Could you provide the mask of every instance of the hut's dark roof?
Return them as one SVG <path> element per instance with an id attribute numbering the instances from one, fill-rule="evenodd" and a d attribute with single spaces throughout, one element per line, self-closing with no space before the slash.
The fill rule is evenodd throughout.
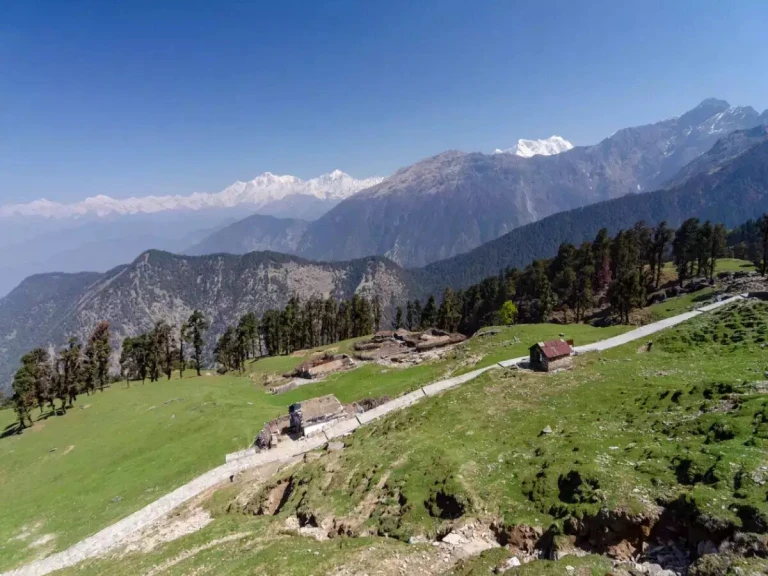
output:
<path id="1" fill-rule="evenodd" d="M 560 339 L 537 343 L 532 348 L 536 347 L 540 350 L 542 355 L 549 360 L 571 355 L 572 350 L 571 347 L 566 341 Z"/>

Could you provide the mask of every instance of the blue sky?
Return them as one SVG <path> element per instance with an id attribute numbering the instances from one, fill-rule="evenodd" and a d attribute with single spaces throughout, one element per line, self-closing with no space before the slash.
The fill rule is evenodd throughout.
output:
<path id="1" fill-rule="evenodd" d="M 449 149 L 486 151 L 512 145 L 519 137 L 538 138 L 557 133 L 577 144 L 592 144 L 619 128 L 680 114 L 710 95 L 763 110 L 768 104 L 768 75 L 764 74 L 768 45 L 768 1 L 576 1 L 446 0 L 218 2 L 186 0 L 104 2 L 6 0 L 0 4 L 0 204 L 44 197 L 66 202 L 101 193 L 116 196 L 217 191 L 236 179 L 249 179 L 264 171 L 310 177 L 339 168 L 355 176 L 385 175 L 416 160 Z"/>

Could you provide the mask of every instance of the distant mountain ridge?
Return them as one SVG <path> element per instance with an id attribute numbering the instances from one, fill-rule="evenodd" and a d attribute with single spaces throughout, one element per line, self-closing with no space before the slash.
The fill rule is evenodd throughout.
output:
<path id="1" fill-rule="evenodd" d="M 670 188 L 639 195 L 630 195 L 559 213 L 516 229 L 469 252 L 414 270 L 414 283 L 428 291 L 434 290 L 448 280 L 456 288 L 466 287 L 507 267 L 523 267 L 535 259 L 553 257 L 561 244 L 567 242 L 576 245 L 593 240 L 598 231 L 605 226 L 612 235 L 642 220 L 651 226 L 666 221 L 670 227 L 678 227 L 686 218 L 695 217 L 733 227 L 768 211 L 768 130 L 761 127 L 728 135 L 695 163 L 701 170 L 692 174 L 689 166 L 680 171 L 689 177 Z M 752 142 L 737 154 L 722 158 L 723 150 L 742 146 L 747 141 Z"/>
<path id="2" fill-rule="evenodd" d="M 562 211 L 634 193 L 658 189 L 690 162 L 711 148 L 717 140 L 733 131 L 752 128 L 768 121 L 768 113 L 759 114 L 750 107 L 732 107 L 723 100 L 707 99 L 683 115 L 656 123 L 620 130 L 594 146 L 580 146 L 554 155 L 525 158 L 512 154 L 486 154 L 449 151 L 401 169 L 384 181 L 343 201 L 309 226 L 296 251 L 306 257 L 321 260 L 347 260 L 370 254 L 383 255 L 407 267 L 418 267 L 465 252 L 523 225 Z"/>
<path id="3" fill-rule="evenodd" d="M 119 345 L 125 337 L 149 330 L 157 320 L 164 319 L 179 327 L 195 308 L 203 311 L 212 324 L 207 340 L 210 348 L 227 326 L 249 310 L 261 314 L 269 308 L 283 307 L 294 293 L 304 299 L 317 294 L 332 294 L 340 298 L 349 298 L 355 292 L 367 294 L 375 287 L 384 305 L 390 307 L 404 295 L 412 291 L 408 274 L 392 262 L 375 257 L 344 263 L 317 263 L 275 252 L 255 252 L 242 256 L 220 254 L 200 257 L 175 255 L 166 252 L 147 251 L 129 265 L 118 267 L 104 274 L 47 274 L 30 277 L 0 301 L 0 390 L 6 389 L 20 355 L 35 346 L 60 346 L 70 335 L 84 340 L 101 319 L 111 323 L 114 344 Z"/>
<path id="4" fill-rule="evenodd" d="M 768 134 L 761 138 L 748 133 L 728 135 L 722 145 L 713 147 L 702 165 L 716 164 L 721 152 L 731 142 L 755 141 L 734 157 L 695 174 L 676 187 L 640 195 L 629 195 L 554 215 L 519 228 L 472 251 L 417 269 L 405 269 L 382 257 L 370 257 L 346 262 L 324 263 L 272 252 L 251 252 L 242 256 L 222 254 L 203 256 L 185 256 L 148 250 L 132 263 L 103 274 L 49 274 L 32 276 L 0 301 L 0 384 L 6 386 L 21 354 L 35 346 L 61 346 L 71 334 L 83 339 L 100 319 L 111 321 L 118 344 L 122 338 L 150 328 L 160 318 L 178 324 L 196 307 L 205 311 L 214 323 L 208 339 L 212 343 L 225 326 L 246 311 L 264 312 L 268 308 L 282 306 L 293 293 L 305 298 L 318 293 L 347 297 L 354 293 L 379 293 L 386 308 L 403 303 L 406 299 L 440 293 L 445 286 L 465 287 L 510 266 L 523 267 L 534 259 L 554 256 L 561 242 L 579 243 L 593 239 L 599 228 L 607 227 L 612 233 L 644 219 L 650 225 L 665 219 L 672 227 L 691 215 L 733 226 L 768 210 Z M 292 223 L 277 221 L 278 229 Z"/>
<path id="5" fill-rule="evenodd" d="M 358 180 L 339 170 L 305 181 L 290 175 L 277 175 L 266 172 L 247 182 L 237 181 L 216 194 L 196 193 L 186 196 L 151 196 L 116 199 L 101 194 L 69 205 L 43 199 L 24 204 L 13 204 L 0 207 L 0 217 L 25 216 L 60 219 L 92 215 L 100 217 L 111 215 L 149 214 L 168 211 L 183 210 L 195 211 L 213 208 L 230 208 L 241 205 L 247 205 L 254 210 L 293 196 L 305 196 L 322 200 L 337 201 L 346 198 L 363 189 L 382 182 L 383 178 L 375 177 Z"/>
<path id="6" fill-rule="evenodd" d="M 289 254 L 295 254 L 297 245 L 310 222 L 298 219 L 284 219 L 256 214 L 216 231 L 184 252 L 189 255 L 200 255 L 220 253 L 224 253 L 240 255 L 255 251 L 271 251 Z"/>

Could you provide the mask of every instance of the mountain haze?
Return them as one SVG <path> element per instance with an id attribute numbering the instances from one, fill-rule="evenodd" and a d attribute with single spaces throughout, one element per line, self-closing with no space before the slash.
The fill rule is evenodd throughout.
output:
<path id="1" fill-rule="evenodd" d="M 242 254 L 254 251 L 271 251 L 289 254 L 294 254 L 301 237 L 309 224 L 307 221 L 296 219 L 284 219 L 256 214 L 216 231 L 191 248 L 184 252 L 190 255 L 199 255 L 219 253 Z"/>
<path id="2" fill-rule="evenodd" d="M 343 200 L 363 188 L 380 182 L 381 178 L 357 179 L 338 170 L 306 181 L 292 176 L 281 176 L 265 173 L 247 182 L 236 182 L 218 193 L 208 194 L 197 193 L 187 196 L 152 196 L 117 199 L 102 195 L 71 204 L 62 204 L 43 199 L 26 204 L 0 206 L 0 295 L 4 295 L 29 275 L 53 271 L 72 272 L 85 269 L 103 272 L 132 259 L 145 250 L 154 249 L 181 252 L 200 242 L 210 233 L 254 213 L 285 218 L 316 219 Z M 284 246 L 276 244 L 275 248 L 283 251 Z"/>
<path id="3" fill-rule="evenodd" d="M 377 177 L 358 180 L 339 170 L 305 181 L 292 175 L 277 175 L 266 172 L 247 182 L 237 181 L 217 193 L 196 193 L 186 196 L 148 196 L 117 199 L 102 194 L 76 203 L 67 204 L 41 199 L 25 204 L 15 204 L 0 206 L 0 217 L 29 216 L 60 219 L 73 217 L 144 214 L 184 210 L 195 211 L 216 208 L 231 208 L 245 204 L 254 211 L 289 197 L 307 197 L 330 202 L 342 200 L 365 188 L 380 183 L 383 179 Z"/>

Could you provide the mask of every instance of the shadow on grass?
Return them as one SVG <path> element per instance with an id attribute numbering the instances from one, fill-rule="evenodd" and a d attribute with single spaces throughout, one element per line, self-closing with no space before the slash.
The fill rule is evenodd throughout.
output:
<path id="1" fill-rule="evenodd" d="M 7 425 L 3 431 L 0 435 L 0 439 L 16 435 L 21 433 L 21 429 L 17 421 L 13 423 L 8 425 Z"/>

